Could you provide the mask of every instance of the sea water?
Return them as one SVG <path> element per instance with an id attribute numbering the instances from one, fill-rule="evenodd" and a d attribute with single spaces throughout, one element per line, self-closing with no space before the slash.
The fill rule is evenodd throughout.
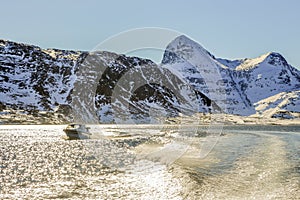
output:
<path id="1" fill-rule="evenodd" d="M 164 152 L 164 146 L 172 143 L 178 135 L 178 129 L 169 128 L 168 130 L 153 125 L 135 125 L 127 126 L 103 125 L 99 130 L 97 138 L 85 140 L 64 140 L 63 126 L 47 125 L 40 126 L 36 125 L 2 125 L 0 129 L 0 199 L 300 199 L 300 126 L 224 126 L 217 142 L 205 157 L 198 156 L 205 141 L 205 134 L 191 134 L 189 139 L 178 141 L 187 145 L 184 151 L 174 151 L 175 157 L 170 154 L 173 152 Z M 158 157 L 153 157 L 152 152 L 161 152 Z M 172 160 L 163 158 L 177 158 Z M 160 162 L 167 159 L 169 162 Z M 199 132 L 203 132 L 200 127 Z"/>

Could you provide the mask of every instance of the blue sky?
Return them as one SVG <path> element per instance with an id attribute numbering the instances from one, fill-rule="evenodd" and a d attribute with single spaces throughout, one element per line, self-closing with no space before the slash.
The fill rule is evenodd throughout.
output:
<path id="1" fill-rule="evenodd" d="M 0 38 L 37 45 L 46 48 L 56 48 L 80 50 L 91 50 L 100 42 L 113 35 L 132 28 L 151 27 L 160 27 L 173 29 L 186 34 L 196 40 L 208 50 L 218 57 L 231 58 L 255 57 L 270 51 L 280 52 L 294 67 L 300 67 L 300 0 L 246 0 L 192 0 L 188 1 L 172 0 L 153 0 L 149 1 L 135 0 L 120 1 L 114 0 L 105 1 L 87 0 L 83 1 L 75 0 L 53 0 L 49 1 L 31 0 L 24 1 L 7 0 L 0 2 L 1 7 L 0 30 Z"/>

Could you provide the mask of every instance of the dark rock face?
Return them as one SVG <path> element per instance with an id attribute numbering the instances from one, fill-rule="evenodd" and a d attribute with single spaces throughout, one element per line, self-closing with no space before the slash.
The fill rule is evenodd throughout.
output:
<path id="1" fill-rule="evenodd" d="M 271 54 L 269 55 L 267 60 L 268 64 L 275 66 L 283 66 L 288 67 L 289 65 L 285 59 L 282 55 L 278 53 L 272 52 L 273 53 L 269 53 Z"/>
<path id="2" fill-rule="evenodd" d="M 6 109 L 6 106 L 2 103 L 0 101 L 0 111 L 2 111 Z"/>
<path id="3" fill-rule="evenodd" d="M 191 88 L 187 87 L 186 83 L 173 74 L 168 70 L 160 67 L 150 60 L 133 57 L 129 57 L 108 52 L 97 52 L 89 55 L 79 67 L 84 70 L 82 74 L 86 74 L 86 71 L 93 72 L 97 71 L 99 73 L 90 73 L 91 80 L 99 81 L 97 85 L 85 79 L 82 79 L 80 73 L 77 81 L 73 94 L 82 97 L 88 96 L 91 91 L 83 90 L 77 84 L 90 88 L 96 91 L 95 99 L 95 107 L 98 111 L 98 116 L 101 122 L 114 122 L 119 119 L 122 121 L 148 122 L 154 113 L 152 113 L 152 107 L 160 107 L 156 114 L 161 113 L 162 116 L 168 117 L 175 116 L 181 113 L 191 114 L 199 111 L 208 110 L 211 104 L 210 99 L 201 93 Z M 92 98 L 82 98 L 76 101 L 74 107 L 79 107 L 75 110 L 81 110 L 80 105 L 90 105 L 94 103 L 90 101 Z M 92 120 L 82 118 L 81 115 L 86 110 L 90 110 L 85 114 L 88 115 L 94 110 L 89 106 L 82 110 L 77 117 L 83 122 Z M 196 106 L 191 104 L 198 104 Z"/>
<path id="4" fill-rule="evenodd" d="M 75 68 L 76 62 L 80 57 L 82 53 L 81 52 L 57 50 L 53 49 L 45 50 L 38 47 L 0 40 L 0 81 L 1 89 L 0 98 L 3 103 L 17 109 L 25 109 L 52 110 L 56 105 L 70 103 L 70 91 L 72 87 L 72 83 L 75 78 Z"/>

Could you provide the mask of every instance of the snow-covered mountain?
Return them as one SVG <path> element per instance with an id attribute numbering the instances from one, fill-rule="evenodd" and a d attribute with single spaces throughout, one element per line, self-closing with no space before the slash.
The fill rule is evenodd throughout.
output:
<path id="1" fill-rule="evenodd" d="M 286 118 L 288 119 L 293 118 L 300 117 L 300 91 L 298 90 L 299 91 L 286 92 L 282 92 L 273 96 L 269 97 L 258 102 L 254 104 L 257 113 L 254 115 L 261 118 Z"/>
<path id="2" fill-rule="evenodd" d="M 287 98 L 284 94 L 288 94 L 294 98 L 288 98 L 289 105 L 285 107 L 280 104 L 280 112 L 299 112 L 299 106 L 300 71 L 288 64 L 282 55 L 272 52 L 253 59 L 246 59 L 232 60 L 217 58 L 206 50 L 200 45 L 185 36 L 181 36 L 174 39 L 166 48 L 162 62 L 159 66 L 150 60 L 101 51 L 91 52 L 70 51 L 54 49 L 43 49 L 35 46 L 0 40 L 0 106 L 15 109 L 53 111 L 63 105 L 71 105 L 77 119 L 83 122 L 88 122 L 92 119 L 104 122 L 113 122 L 130 120 L 144 122 L 151 122 L 151 117 L 175 116 L 181 113 L 190 115 L 195 112 L 222 112 L 247 116 L 265 112 L 261 105 L 273 102 L 277 99 Z"/>
<path id="3" fill-rule="evenodd" d="M 170 43 L 167 48 L 162 61 L 163 66 L 179 76 L 183 77 L 185 80 L 197 90 L 202 91 L 207 96 L 214 101 L 226 112 L 231 114 L 248 115 L 255 113 L 254 108 L 246 95 L 242 91 L 238 84 L 237 80 L 234 76 L 233 70 L 223 65 L 216 60 L 215 57 L 197 43 L 193 41 L 185 36 L 180 36 Z"/>
<path id="4" fill-rule="evenodd" d="M 4 104 L 16 109 L 26 109 L 49 110 L 60 104 L 66 104 L 70 103 L 70 94 L 73 84 L 76 79 L 75 70 L 75 66 L 82 54 L 81 52 L 50 49 L 46 50 L 35 46 L 15 43 L 10 41 L 0 40 L 0 101 Z"/>
<path id="5" fill-rule="evenodd" d="M 0 75 L 0 97 L 1 105 L 15 109 L 31 110 L 54 111 L 62 105 L 70 105 L 73 109 L 76 120 L 81 122 L 90 123 L 100 119 L 101 122 L 131 121 L 136 122 L 151 122 L 153 117 L 176 116 L 180 113 L 188 114 L 192 114 L 199 111 L 207 113 L 214 103 L 199 91 L 193 90 L 179 78 L 168 70 L 160 67 L 150 60 L 134 57 L 129 57 L 109 52 L 88 52 L 69 51 L 50 49 L 42 49 L 38 47 L 1 40 L 0 43 L 0 66 L 1 70 Z"/>
<path id="6" fill-rule="evenodd" d="M 163 66 L 167 68 L 177 75 L 182 77 L 197 90 L 201 91 L 224 109 L 226 113 L 233 114 L 243 115 L 247 116 L 256 113 L 255 107 L 255 103 L 282 92 L 289 92 L 299 90 L 300 86 L 300 71 L 288 64 L 284 57 L 277 53 L 272 52 L 253 59 L 243 59 L 230 61 L 226 59 L 217 58 L 207 51 L 200 45 L 185 36 L 180 36 L 172 41 L 168 46 L 165 52 L 162 62 Z M 295 106 L 300 106 L 298 101 Z"/>
<path id="7" fill-rule="evenodd" d="M 208 112 L 214 105 L 211 100 L 199 91 L 193 89 L 184 81 L 172 73 L 168 69 L 162 68 L 150 60 L 134 57 L 129 57 L 109 52 L 103 52 L 92 52 L 78 65 L 77 80 L 74 86 L 72 106 L 78 114 L 76 118 L 81 122 L 88 122 L 98 120 L 93 113 L 95 109 L 91 105 L 95 102 L 96 109 L 101 122 L 118 122 L 123 123 L 134 122 L 132 123 L 143 122 L 148 123 L 155 118 L 170 117 L 175 117 L 180 113 L 190 115 L 196 112 Z M 96 92 L 95 99 L 90 95 Z"/>
<path id="8" fill-rule="evenodd" d="M 236 76 L 241 86 L 243 91 L 248 97 L 252 104 L 271 96 L 283 92 L 288 92 L 300 89 L 300 75 L 299 70 L 289 65 L 283 56 L 277 53 L 271 52 L 254 59 L 245 59 L 240 65 L 235 68 Z"/>

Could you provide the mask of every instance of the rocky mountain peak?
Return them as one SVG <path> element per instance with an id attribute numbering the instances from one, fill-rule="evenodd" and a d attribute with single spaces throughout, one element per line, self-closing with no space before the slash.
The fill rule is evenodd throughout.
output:
<path id="1" fill-rule="evenodd" d="M 215 57 L 209 52 L 196 42 L 184 35 L 181 35 L 176 38 L 172 41 L 167 46 L 163 57 L 162 64 L 172 63 L 179 62 L 183 62 L 183 60 L 188 60 L 194 56 L 196 53 L 198 58 L 199 57 L 209 57 L 213 59 L 215 59 Z"/>
<path id="2" fill-rule="evenodd" d="M 266 57 L 265 60 L 268 64 L 276 66 L 288 66 L 288 64 L 285 58 L 279 53 L 274 52 L 270 52 L 266 54 L 265 53 Z"/>

